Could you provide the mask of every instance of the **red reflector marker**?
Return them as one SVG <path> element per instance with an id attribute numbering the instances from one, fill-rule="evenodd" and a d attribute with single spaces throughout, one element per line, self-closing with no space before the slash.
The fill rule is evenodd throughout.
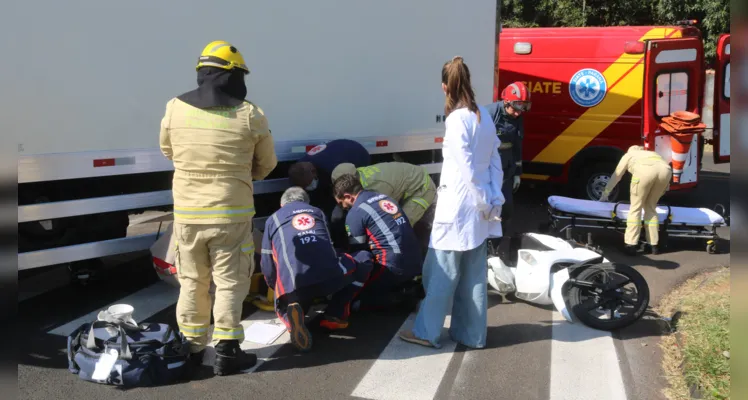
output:
<path id="1" fill-rule="evenodd" d="M 377 141 L 376 143 L 376 147 L 387 147 L 388 145 L 388 141 L 384 140 L 386 141 Z"/>
<path id="2" fill-rule="evenodd" d="M 313 148 L 317 146 L 318 145 L 307 145 L 305 148 L 307 152 L 311 150 Z"/>
<path id="3" fill-rule="evenodd" d="M 104 167 L 113 166 L 115 165 L 115 161 L 114 157 L 109 159 L 99 159 L 93 160 L 93 166 L 96 167 Z"/>
<path id="4" fill-rule="evenodd" d="M 437 143 L 443 143 L 444 139 L 443 137 L 438 137 L 434 139 L 434 142 Z"/>
<path id="5" fill-rule="evenodd" d="M 625 43 L 624 48 L 624 52 L 627 54 L 644 54 L 645 52 L 645 44 L 644 42 L 634 41 L 630 41 Z"/>

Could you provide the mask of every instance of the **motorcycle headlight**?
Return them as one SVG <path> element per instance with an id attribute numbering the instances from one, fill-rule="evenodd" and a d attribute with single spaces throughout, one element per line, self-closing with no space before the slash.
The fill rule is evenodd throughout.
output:
<path id="1" fill-rule="evenodd" d="M 520 250 L 519 253 L 519 257 L 530 266 L 533 266 L 537 265 L 537 261 L 532 255 L 530 252 Z"/>

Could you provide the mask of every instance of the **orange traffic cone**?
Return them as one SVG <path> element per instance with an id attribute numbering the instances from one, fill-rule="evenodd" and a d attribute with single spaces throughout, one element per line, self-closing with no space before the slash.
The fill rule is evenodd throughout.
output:
<path id="1" fill-rule="evenodd" d="M 701 121 L 700 115 L 686 111 L 676 111 L 669 116 L 662 119 L 661 127 L 669 133 L 671 137 L 671 149 L 672 153 L 671 158 L 672 162 L 673 182 L 679 184 L 684 165 L 688 155 L 694 134 L 699 134 L 703 132 L 706 126 Z"/>
<path id="2" fill-rule="evenodd" d="M 671 133 L 672 164 L 673 180 L 674 183 L 679 183 L 681 174 L 682 174 L 684 165 L 688 155 L 694 133 Z"/>

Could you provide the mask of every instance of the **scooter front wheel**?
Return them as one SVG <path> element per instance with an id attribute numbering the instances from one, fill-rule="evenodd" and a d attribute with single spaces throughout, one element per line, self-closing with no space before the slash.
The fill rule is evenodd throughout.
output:
<path id="1" fill-rule="evenodd" d="M 616 263 L 603 263 L 586 268 L 578 274 L 570 284 L 568 295 L 569 306 L 575 317 L 586 325 L 596 329 L 610 331 L 620 329 L 633 323 L 642 317 L 649 304 L 649 289 L 645 279 L 638 271 L 628 265 Z"/>

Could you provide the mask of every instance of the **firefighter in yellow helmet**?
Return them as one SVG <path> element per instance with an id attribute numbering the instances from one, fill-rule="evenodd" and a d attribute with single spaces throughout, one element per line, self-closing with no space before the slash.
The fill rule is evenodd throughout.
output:
<path id="1" fill-rule="evenodd" d="M 640 236 L 642 221 L 642 208 L 644 212 L 643 222 L 646 228 L 647 237 L 653 254 L 659 254 L 659 219 L 656 209 L 659 199 L 667 192 L 672 176 L 672 170 L 669 164 L 658 153 L 644 149 L 644 147 L 635 145 L 630 147 L 627 152 L 621 159 L 606 186 L 599 201 L 606 202 L 610 194 L 626 172 L 631 172 L 630 195 L 630 207 L 627 219 L 627 227 L 624 238 L 625 244 L 625 252 L 631 255 L 636 255 Z"/>
<path id="2" fill-rule="evenodd" d="M 244 340 L 244 329 L 240 323 L 243 303 L 249 291 L 251 274 L 254 268 L 254 247 L 252 231 L 252 219 L 255 213 L 252 180 L 263 180 L 278 164 L 267 120 L 261 108 L 244 99 L 247 93 L 244 78 L 249 72 L 242 55 L 235 47 L 225 41 L 215 41 L 205 47 L 197 63 L 197 88 L 168 101 L 160 130 L 160 146 L 163 154 L 174 163 L 173 188 L 176 265 L 181 292 L 177 304 L 177 320 L 180 330 L 189 339 L 192 361 L 200 365 L 207 344 L 211 315 L 210 283 L 212 279 L 216 287 L 213 310 L 216 359 L 214 369 L 215 375 L 226 375 L 250 368 L 256 363 L 256 356 L 242 351 L 239 344 Z"/>
<path id="3" fill-rule="evenodd" d="M 425 253 L 427 250 L 428 242 L 434 215 L 436 195 L 436 186 L 424 167 L 402 162 L 386 162 L 357 168 L 352 163 L 344 163 L 339 165 L 333 170 L 331 178 L 333 183 L 344 174 L 356 175 L 365 190 L 385 194 L 399 202 L 402 210 L 412 225 Z"/>

